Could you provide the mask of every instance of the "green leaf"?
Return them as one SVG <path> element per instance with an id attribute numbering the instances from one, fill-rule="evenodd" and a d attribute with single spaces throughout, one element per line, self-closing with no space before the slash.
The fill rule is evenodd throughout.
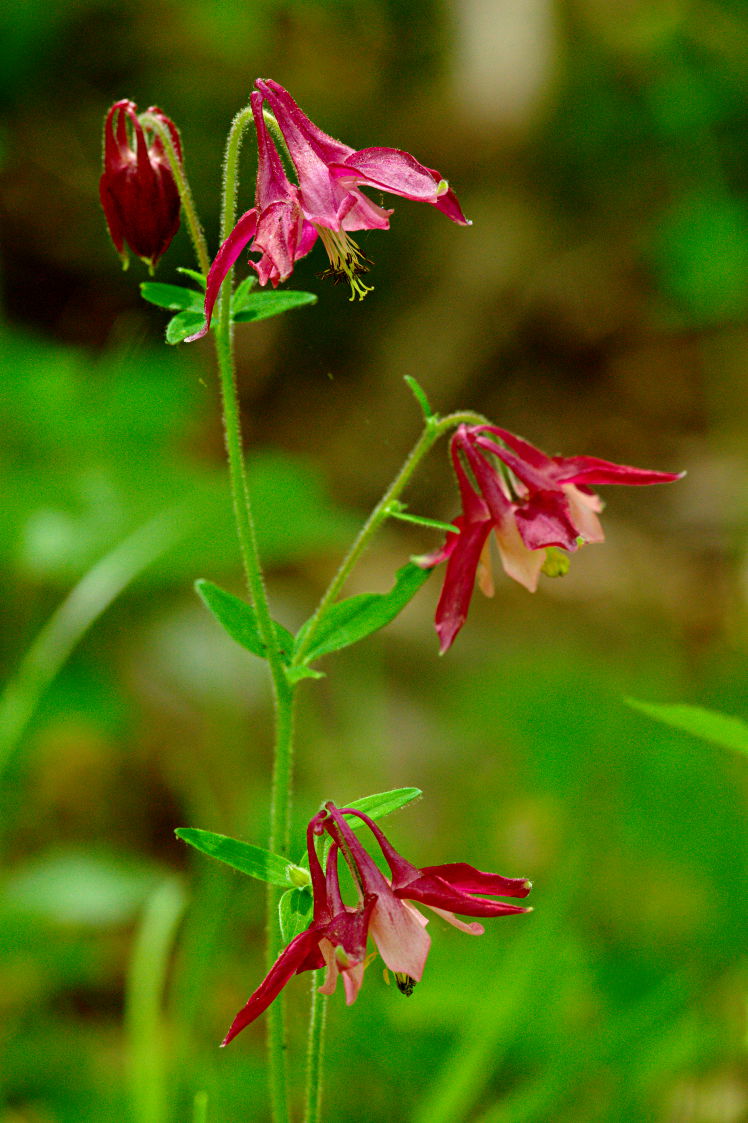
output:
<path id="1" fill-rule="evenodd" d="M 201 579 L 195 582 L 195 589 L 209 610 L 232 639 L 252 653 L 262 658 L 266 658 L 266 649 L 261 637 L 256 612 L 251 605 L 207 580 Z M 273 622 L 284 662 L 289 662 L 294 646 L 294 637 L 289 631 L 277 622 Z"/>
<path id="2" fill-rule="evenodd" d="M 416 399 L 421 409 L 425 421 L 428 422 L 435 416 L 427 397 L 423 389 L 413 376 L 405 375 L 404 380 Z"/>
<path id="3" fill-rule="evenodd" d="M 285 944 L 290 943 L 295 937 L 308 928 L 313 916 L 313 898 L 308 889 L 291 889 L 282 896 L 279 903 L 279 920 L 282 938 Z"/>
<path id="4" fill-rule="evenodd" d="M 333 605 L 322 619 L 304 661 L 310 662 L 324 655 L 351 645 L 383 627 L 397 616 L 430 576 L 431 571 L 410 562 L 397 571 L 395 584 L 389 592 L 384 594 L 360 594 Z M 298 634 L 296 641 L 298 651 L 310 624 L 308 620 Z"/>
<path id="5" fill-rule="evenodd" d="M 741 719 L 689 704 L 659 704 L 643 702 L 632 698 L 625 698 L 625 702 L 631 707 L 658 721 L 710 742 L 748 755 L 748 724 Z"/>
<path id="6" fill-rule="evenodd" d="M 196 333 L 204 323 L 204 316 L 202 311 L 185 310 L 179 313 L 170 320 L 166 328 L 166 342 L 170 344 L 179 344 L 186 338 Z"/>
<path id="7" fill-rule="evenodd" d="M 255 286 L 257 279 L 254 274 L 250 274 L 239 284 L 232 295 L 231 304 L 232 317 L 235 318 L 236 314 L 244 310 L 250 293 Z"/>
<path id="8" fill-rule="evenodd" d="M 423 791 L 414 787 L 406 787 L 381 793 L 370 795 L 348 803 L 344 806 L 364 812 L 370 818 L 375 820 L 383 817 L 421 797 Z M 355 819 L 350 824 L 355 827 L 356 822 L 362 825 L 361 820 Z"/>
<path id="9" fill-rule="evenodd" d="M 311 293 L 298 291 L 281 291 L 277 292 L 259 292 L 247 293 L 244 298 L 241 310 L 232 315 L 235 322 L 246 322 L 259 320 L 271 317 L 301 306 L 317 303 L 317 296 Z"/>
<path id="10" fill-rule="evenodd" d="M 288 871 L 294 867 L 287 859 L 274 853 L 233 838 L 196 828 L 179 828 L 175 830 L 176 836 L 201 852 L 224 863 L 241 872 L 261 881 L 287 888 L 291 882 Z"/>
<path id="11" fill-rule="evenodd" d="M 147 302 L 172 311 L 187 310 L 202 312 L 204 301 L 204 294 L 187 287 L 155 282 L 142 282 L 140 286 L 141 295 Z"/>

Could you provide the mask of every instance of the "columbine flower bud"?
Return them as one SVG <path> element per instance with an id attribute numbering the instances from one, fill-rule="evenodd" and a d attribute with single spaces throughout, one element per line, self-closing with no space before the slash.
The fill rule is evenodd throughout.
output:
<path id="1" fill-rule="evenodd" d="M 104 170 L 100 180 L 100 196 L 111 238 L 126 268 L 128 264 L 127 246 L 152 269 L 167 249 L 179 226 L 180 216 L 180 199 L 176 183 L 161 139 L 155 134 L 148 140 L 134 103 L 128 100 L 120 100 L 111 107 L 105 121 L 104 140 Z M 174 124 L 157 107 L 150 107 L 146 113 L 162 123 L 169 131 L 177 156 L 181 161 L 181 149 L 178 132 Z"/>

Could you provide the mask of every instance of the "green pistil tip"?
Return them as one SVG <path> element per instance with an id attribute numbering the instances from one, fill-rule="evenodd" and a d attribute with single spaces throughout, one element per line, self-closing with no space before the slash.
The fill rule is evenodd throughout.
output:
<path id="1" fill-rule="evenodd" d="M 542 567 L 542 571 L 545 575 L 553 578 L 563 576 L 568 572 L 570 565 L 570 558 L 565 552 L 556 547 L 547 547 L 545 552 L 546 556 Z"/>

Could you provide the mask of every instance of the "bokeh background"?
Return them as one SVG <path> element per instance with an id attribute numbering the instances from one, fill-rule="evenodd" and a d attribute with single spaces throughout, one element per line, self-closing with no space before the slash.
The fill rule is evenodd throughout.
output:
<path id="1" fill-rule="evenodd" d="M 163 313 L 139 300 L 140 263 L 123 274 L 106 234 L 97 194 L 103 113 L 118 97 L 161 106 L 180 126 L 198 208 L 215 249 L 224 134 L 258 74 L 281 81 L 322 128 L 356 146 L 401 146 L 448 176 L 474 226 L 458 229 L 433 210 L 396 200 L 391 232 L 362 235 L 375 289 L 361 306 L 316 276 L 326 265 L 320 248 L 297 266 L 291 285 L 319 293 L 318 305 L 238 331 L 242 402 L 276 616 L 293 628 L 308 616 L 347 542 L 418 434 L 419 418 L 402 376 L 415 375 L 440 411 L 472 406 L 551 452 L 584 453 L 689 475 L 672 488 L 607 490 L 606 544 L 581 550 L 565 579 L 545 580 L 535 597 L 502 577 L 492 602 L 477 598 L 456 646 L 440 661 L 431 622 L 440 578 L 434 577 L 393 627 L 328 663 L 325 681 L 304 685 L 299 728 L 296 840 L 321 801 L 416 784 L 426 797 L 388 822 L 394 843 L 419 865 L 459 859 L 535 880 L 533 916 L 495 921 L 478 941 L 434 921 L 427 975 L 409 1000 L 385 986 L 374 963 L 355 1007 L 330 1002 L 327 1122 L 734 1123 L 748 1119 L 746 1056 L 746 761 L 651 723 L 622 699 L 693 702 L 746 715 L 748 296 L 748 14 L 743 0 L 178 0 L 32 0 L 0 14 L 2 281 L 3 661 L 9 680 L 0 757 L 2 1123 L 183 1123 L 206 1092 L 209 1123 L 268 1119 L 261 1022 L 222 1052 L 215 1046 L 262 974 L 263 887 L 185 850 L 173 828 L 196 825 L 263 844 L 267 826 L 270 725 L 265 667 L 226 639 L 192 592 L 197 576 L 242 593 L 238 554 L 230 519 L 211 346 L 165 347 Z M 349 591 L 385 590 L 397 565 L 436 544 L 433 532 L 396 525 L 377 540 Z M 457 512 L 445 447 L 438 448 L 407 494 L 412 510 L 448 520 Z M 293 1081 L 301 1089 L 307 983 L 290 985 Z M 181 231 L 157 272 L 167 282 L 193 260 Z M 91 568 L 83 592 L 38 640 L 56 608 Z M 248 145 L 241 203 L 251 205 L 253 164 Z"/>

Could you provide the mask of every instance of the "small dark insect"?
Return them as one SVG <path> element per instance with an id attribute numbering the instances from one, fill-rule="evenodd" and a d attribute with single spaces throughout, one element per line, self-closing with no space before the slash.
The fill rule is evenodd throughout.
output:
<path id="1" fill-rule="evenodd" d="M 412 995 L 416 985 L 416 980 L 410 976 L 404 973 L 395 972 L 395 980 L 399 991 L 407 997 Z"/>

